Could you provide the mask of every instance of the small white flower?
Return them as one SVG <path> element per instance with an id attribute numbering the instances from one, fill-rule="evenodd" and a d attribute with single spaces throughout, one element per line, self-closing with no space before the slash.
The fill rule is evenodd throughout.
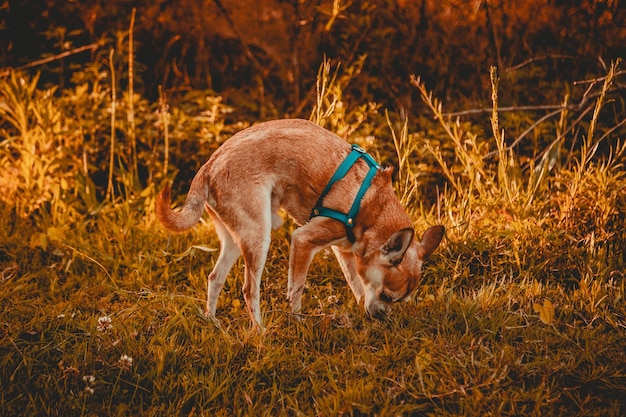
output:
<path id="1" fill-rule="evenodd" d="M 86 386 L 84 390 L 87 395 L 93 395 L 95 391 L 94 390 L 92 387 L 88 386 Z"/>
<path id="2" fill-rule="evenodd" d="M 91 375 L 86 375 L 82 378 L 85 383 L 89 385 L 93 385 L 95 382 L 95 376 Z"/>
<path id="3" fill-rule="evenodd" d="M 122 368 L 128 368 L 132 367 L 133 359 L 133 358 L 129 356 L 124 354 L 123 356 L 122 354 L 119 360 L 119 363 Z"/>
<path id="4" fill-rule="evenodd" d="M 97 330 L 101 332 L 104 332 L 112 329 L 112 319 L 108 316 L 103 316 L 98 319 L 98 323 Z"/>

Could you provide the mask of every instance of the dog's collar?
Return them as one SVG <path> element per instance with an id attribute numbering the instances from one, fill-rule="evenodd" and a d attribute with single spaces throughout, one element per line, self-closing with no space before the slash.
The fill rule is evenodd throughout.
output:
<path id="1" fill-rule="evenodd" d="M 343 223 L 346 229 L 346 236 L 351 243 L 354 243 L 355 239 L 353 231 L 356 216 L 360 208 L 362 198 L 371 184 L 373 178 L 380 166 L 374 159 L 361 148 L 358 145 L 354 144 L 351 152 L 339 166 L 333 175 L 318 199 L 311 213 L 310 218 L 321 216 L 331 218 L 339 221 Z M 336 210 L 323 207 L 323 200 L 334 184 L 345 176 L 347 173 L 356 162 L 360 157 L 368 164 L 370 168 L 364 179 L 351 207 L 348 213 L 343 213 Z"/>

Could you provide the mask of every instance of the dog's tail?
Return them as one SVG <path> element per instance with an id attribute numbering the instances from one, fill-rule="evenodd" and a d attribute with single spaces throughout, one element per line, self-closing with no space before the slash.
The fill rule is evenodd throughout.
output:
<path id="1" fill-rule="evenodd" d="M 208 198 L 208 185 L 205 173 L 205 165 L 198 172 L 192 181 L 185 203 L 179 212 L 171 209 L 171 191 L 170 187 L 166 185 L 157 197 L 156 202 L 156 215 L 161 224 L 167 229 L 173 232 L 182 232 L 189 229 L 197 224 L 203 212 L 205 204 Z"/>

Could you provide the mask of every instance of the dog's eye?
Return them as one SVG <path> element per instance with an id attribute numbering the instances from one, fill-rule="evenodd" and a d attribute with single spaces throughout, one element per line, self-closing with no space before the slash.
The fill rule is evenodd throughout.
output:
<path id="1" fill-rule="evenodd" d="M 390 303 L 393 301 L 392 297 L 390 296 L 383 290 L 380 295 L 379 297 L 383 302 Z"/>

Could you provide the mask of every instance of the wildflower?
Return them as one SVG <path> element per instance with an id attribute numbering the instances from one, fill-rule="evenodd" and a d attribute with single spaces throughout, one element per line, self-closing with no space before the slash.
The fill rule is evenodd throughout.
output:
<path id="1" fill-rule="evenodd" d="M 335 295 L 329 295 L 327 299 L 327 301 L 329 305 L 336 304 L 338 301 L 338 297 Z"/>
<path id="2" fill-rule="evenodd" d="M 95 382 L 95 376 L 91 375 L 86 375 L 82 378 L 85 383 L 89 385 L 93 385 Z"/>
<path id="3" fill-rule="evenodd" d="M 121 367 L 127 369 L 132 367 L 133 359 L 133 358 L 129 356 L 124 354 L 123 356 L 122 354 L 119 360 L 119 363 Z"/>
<path id="4" fill-rule="evenodd" d="M 91 375 L 84 375 L 82 378 L 86 385 L 84 389 L 85 394 L 88 395 L 93 395 L 95 391 L 92 387 L 94 384 L 96 379 L 95 376 Z"/>
<path id="5" fill-rule="evenodd" d="M 103 316 L 98 319 L 98 323 L 97 330 L 101 332 L 105 332 L 112 329 L 112 319 L 108 316 Z"/>

